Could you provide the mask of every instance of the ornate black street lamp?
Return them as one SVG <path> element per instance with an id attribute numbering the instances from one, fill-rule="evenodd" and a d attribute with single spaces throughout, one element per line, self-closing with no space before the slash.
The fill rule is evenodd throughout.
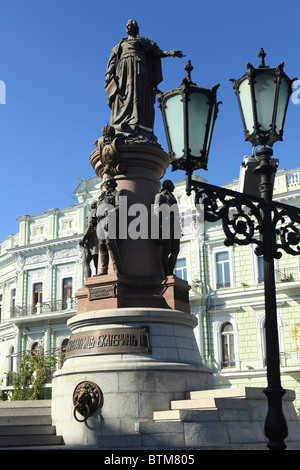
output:
<path id="1" fill-rule="evenodd" d="M 199 169 L 207 170 L 208 155 L 214 126 L 218 111 L 218 107 L 220 103 L 217 102 L 216 95 L 219 84 L 210 89 L 201 88 L 191 81 L 191 72 L 193 68 L 189 60 L 185 66 L 186 76 L 181 83 L 181 86 L 158 96 L 159 106 L 161 110 L 171 159 L 172 171 L 179 169 L 185 170 L 190 179 L 194 170 Z"/>
<path id="2" fill-rule="evenodd" d="M 276 69 L 265 65 L 265 52 L 261 48 L 259 55 L 261 62 L 256 70 L 251 64 L 247 64 L 247 71 L 239 80 L 230 79 L 233 83 L 235 92 L 237 97 L 244 128 L 245 140 L 251 142 L 253 146 L 262 145 L 267 145 L 272 146 L 277 140 L 282 140 L 283 130 L 288 103 L 292 88 L 292 80 L 283 72 L 284 63 L 280 64 Z"/>
<path id="3" fill-rule="evenodd" d="M 185 82 L 181 88 L 160 95 L 159 100 L 164 121 L 173 169 L 185 169 L 187 176 L 187 193 L 194 191 L 197 208 L 202 202 L 205 220 L 212 222 L 221 220 L 225 236 L 224 245 L 229 246 L 235 244 L 243 245 L 256 244 L 256 256 L 263 256 L 264 262 L 265 313 L 266 323 L 267 387 L 264 391 L 268 399 L 268 411 L 265 422 L 265 434 L 268 439 L 268 447 L 275 450 L 286 449 L 284 441 L 288 434 L 287 424 L 282 409 L 282 398 L 285 392 L 281 385 L 274 264 L 274 259 L 280 259 L 283 250 L 292 255 L 300 255 L 300 209 L 272 201 L 274 175 L 277 167 L 272 160 L 273 151 L 270 147 L 278 140 L 282 140 L 283 129 L 288 103 L 292 90 L 292 82 L 283 71 L 283 63 L 276 69 L 269 68 L 264 62 L 265 54 L 262 48 L 259 54 L 261 62 L 257 70 L 249 63 L 247 73 L 238 80 L 232 80 L 238 100 L 245 132 L 245 140 L 250 141 L 254 147 L 261 145 L 256 151 L 258 165 L 253 172 L 258 176 L 260 198 L 193 180 L 191 175 L 195 169 L 206 169 L 210 142 L 218 107 L 216 96 L 216 87 L 210 91 L 199 88 L 198 93 L 206 94 L 208 101 L 198 99 L 192 114 L 188 121 L 185 112 L 180 111 L 178 120 L 175 115 L 171 117 L 167 113 L 176 113 L 176 106 L 168 110 L 170 99 L 175 93 L 180 94 L 182 87 L 191 87 L 190 66 Z M 198 148 L 198 154 L 192 153 L 189 135 L 190 129 L 199 129 L 198 147 L 194 141 L 197 132 L 193 131 L 193 148 Z M 177 136 L 181 133 L 184 137 L 182 151 L 178 147 Z M 183 102 L 191 97 L 183 94 L 184 98 L 181 106 L 177 97 L 177 110 L 187 105 Z M 196 85 L 192 84 L 193 93 L 196 93 Z"/>

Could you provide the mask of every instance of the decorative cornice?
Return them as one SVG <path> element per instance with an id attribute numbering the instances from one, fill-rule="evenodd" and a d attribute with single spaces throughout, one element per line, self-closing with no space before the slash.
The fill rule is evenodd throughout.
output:
<path id="1" fill-rule="evenodd" d="M 72 236 L 64 238 L 58 238 L 51 240 L 47 240 L 39 243 L 27 245 L 24 245 L 8 249 L 7 248 L 7 253 L 15 254 L 16 253 L 21 253 L 40 250 L 43 249 L 47 249 L 48 247 L 52 249 L 55 247 L 59 247 L 59 246 L 73 243 L 77 243 L 82 238 L 83 234 L 77 234 Z"/>

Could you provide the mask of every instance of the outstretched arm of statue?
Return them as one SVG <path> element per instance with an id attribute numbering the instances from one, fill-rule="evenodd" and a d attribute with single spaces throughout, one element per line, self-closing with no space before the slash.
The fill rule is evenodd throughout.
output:
<path id="1" fill-rule="evenodd" d="M 164 53 L 164 57 L 170 57 L 168 56 L 183 58 L 181 57 L 185 57 L 185 54 L 181 53 L 183 52 L 179 50 L 173 50 L 171 51 L 163 51 Z"/>
<path id="2" fill-rule="evenodd" d="M 152 46 L 150 50 L 151 55 L 155 56 L 159 58 L 172 57 L 178 57 L 180 58 L 185 57 L 185 56 L 182 51 L 178 50 L 165 51 L 161 50 L 157 44 L 155 42 L 151 41 L 150 40 L 151 46 Z"/>

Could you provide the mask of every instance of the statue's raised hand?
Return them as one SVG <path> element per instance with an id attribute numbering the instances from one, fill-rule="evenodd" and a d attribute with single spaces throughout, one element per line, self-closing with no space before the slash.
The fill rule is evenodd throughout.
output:
<path id="1" fill-rule="evenodd" d="M 178 58 L 186 57 L 184 56 L 186 55 L 181 52 L 183 51 L 175 50 L 170 52 L 172 52 L 171 56 L 172 55 L 174 57 L 180 57 Z"/>

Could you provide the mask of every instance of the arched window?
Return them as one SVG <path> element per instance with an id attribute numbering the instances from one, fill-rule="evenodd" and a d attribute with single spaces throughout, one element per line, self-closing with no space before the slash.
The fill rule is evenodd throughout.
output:
<path id="1" fill-rule="evenodd" d="M 68 299 L 71 299 L 72 297 L 72 278 L 64 278 L 62 284 L 62 307 L 64 309 L 66 309 L 68 304 Z"/>
<path id="2" fill-rule="evenodd" d="M 61 367 L 63 366 L 65 359 L 66 350 L 69 342 L 69 340 L 70 339 L 66 338 L 62 341 L 61 346 Z"/>
<path id="3" fill-rule="evenodd" d="M 235 367 L 235 355 L 234 336 L 233 325 L 229 322 L 225 322 L 221 328 L 221 355 L 222 353 L 221 362 L 222 367 Z"/>
<path id="4" fill-rule="evenodd" d="M 38 342 L 34 342 L 31 347 L 31 355 L 34 356 L 39 354 L 38 351 L 39 344 Z"/>
<path id="5" fill-rule="evenodd" d="M 41 305 L 39 304 L 42 304 L 43 298 L 43 284 L 40 282 L 33 284 L 33 298 L 32 313 L 37 313 L 37 307 Z"/>

